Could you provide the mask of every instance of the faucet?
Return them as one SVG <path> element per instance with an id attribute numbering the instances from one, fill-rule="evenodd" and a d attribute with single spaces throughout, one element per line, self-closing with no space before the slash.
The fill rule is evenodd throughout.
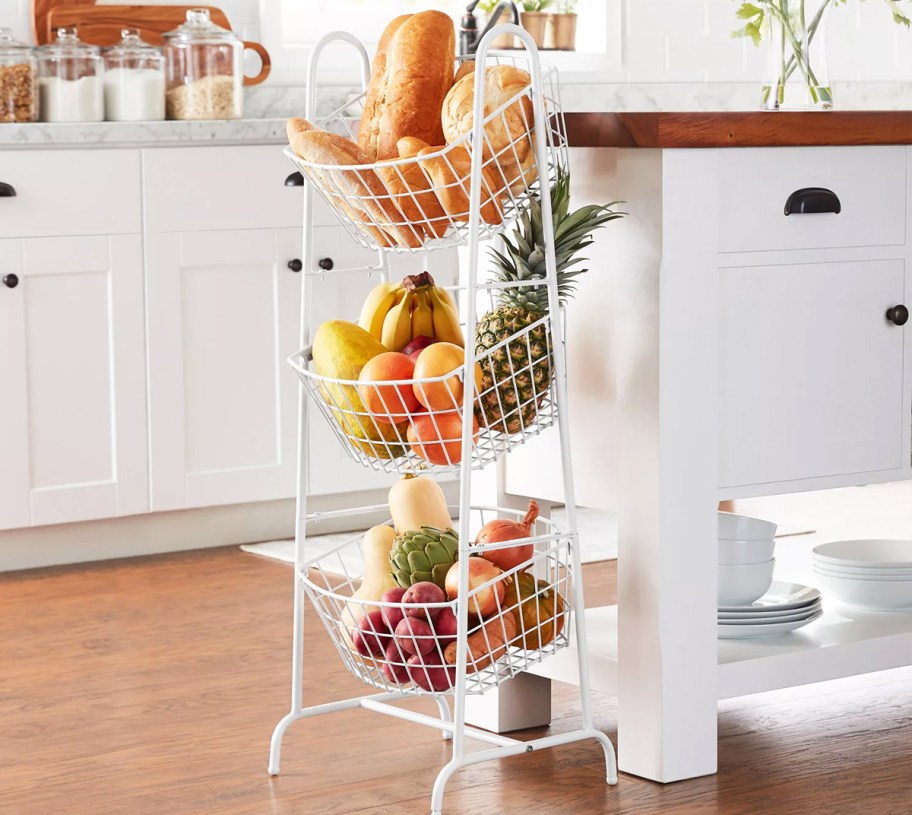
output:
<path id="1" fill-rule="evenodd" d="M 501 0 L 491 13 L 487 24 L 481 32 L 478 31 L 477 20 L 473 13 L 480 0 L 472 0 L 466 8 L 466 14 L 462 17 L 460 31 L 460 54 L 464 56 L 470 56 L 474 55 L 481 40 L 488 31 L 500 21 L 500 17 L 506 11 L 510 11 L 512 24 L 519 25 L 519 10 L 517 4 L 511 0 Z"/>

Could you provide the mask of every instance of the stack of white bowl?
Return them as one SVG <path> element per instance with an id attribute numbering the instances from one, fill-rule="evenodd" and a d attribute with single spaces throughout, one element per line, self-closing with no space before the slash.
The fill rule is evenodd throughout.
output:
<path id="1" fill-rule="evenodd" d="M 718 516 L 718 602 L 719 606 L 749 606 L 767 592 L 771 585 L 775 560 L 773 556 L 776 524 L 767 521 L 719 511 Z"/>
<path id="2" fill-rule="evenodd" d="M 912 541 L 872 539 L 833 542 L 816 546 L 813 551 L 813 567 L 820 586 L 827 592 L 845 604 L 874 610 L 912 610 Z"/>

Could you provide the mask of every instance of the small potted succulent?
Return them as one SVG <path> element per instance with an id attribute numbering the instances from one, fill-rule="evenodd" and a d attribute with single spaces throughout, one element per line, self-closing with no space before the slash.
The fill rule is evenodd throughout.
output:
<path id="1" fill-rule="evenodd" d="M 576 8 L 578 0 L 561 0 L 556 7 L 556 11 L 551 14 L 552 38 L 552 48 L 559 50 L 575 50 L 576 42 L 577 18 Z"/>
<path id="2" fill-rule="evenodd" d="M 521 0 L 521 6 L 520 17 L 521 25 L 530 35 L 538 48 L 546 48 L 546 38 L 548 30 L 548 21 L 550 16 L 546 11 L 555 0 Z"/>

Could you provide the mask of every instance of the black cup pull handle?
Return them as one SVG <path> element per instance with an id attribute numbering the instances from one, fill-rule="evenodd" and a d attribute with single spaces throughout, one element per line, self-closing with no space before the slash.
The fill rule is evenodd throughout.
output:
<path id="1" fill-rule="evenodd" d="M 319 268 L 325 271 L 331 271 L 334 267 L 334 263 L 332 259 L 327 257 L 328 258 L 323 258 L 318 261 Z"/>
<path id="2" fill-rule="evenodd" d="M 794 214 L 807 214 L 828 213 L 839 214 L 841 210 L 841 203 L 837 195 L 831 190 L 824 188 L 813 187 L 798 189 L 790 195 L 785 203 L 784 212 L 786 216 Z"/>
<path id="3" fill-rule="evenodd" d="M 295 258 L 288 261 L 287 265 L 289 269 L 293 272 L 298 273 L 302 271 L 303 265 L 302 261 L 298 258 Z"/>
<path id="4" fill-rule="evenodd" d="M 14 187 L 10 184 L 4 182 L 0 182 L 0 197 L 16 197 L 17 193 Z"/>
<path id="5" fill-rule="evenodd" d="M 19 278 L 15 273 L 6 274 L 2 279 L 3 284 L 9 288 L 15 288 L 19 283 Z"/>
<path id="6" fill-rule="evenodd" d="M 887 310 L 886 314 L 886 318 L 896 326 L 903 326 L 908 322 L 909 316 L 909 310 L 905 305 L 899 304 Z"/>
<path id="7" fill-rule="evenodd" d="M 302 174 L 297 171 L 292 173 L 285 179 L 284 184 L 287 187 L 296 187 L 304 185 L 304 180 Z"/>

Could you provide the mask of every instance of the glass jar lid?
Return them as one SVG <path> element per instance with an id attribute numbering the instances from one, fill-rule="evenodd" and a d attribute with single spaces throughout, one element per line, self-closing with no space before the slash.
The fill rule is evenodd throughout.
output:
<path id="1" fill-rule="evenodd" d="M 156 58 L 161 57 L 161 50 L 141 39 L 138 29 L 132 28 L 126 28 L 121 31 L 122 38 L 120 42 L 102 49 L 103 53 L 108 57 L 137 58 Z"/>
<path id="2" fill-rule="evenodd" d="M 6 57 L 23 58 L 33 51 L 32 47 L 13 38 L 11 29 L 7 28 L 0 28 L 0 57 Z"/>
<path id="3" fill-rule="evenodd" d="M 44 57 L 55 58 L 83 58 L 99 54 L 100 50 L 98 46 L 87 44 L 79 41 L 76 27 L 62 27 L 57 30 L 57 39 L 53 42 L 39 47 L 35 50 Z"/>
<path id="4" fill-rule="evenodd" d="M 214 42 L 240 42 L 240 38 L 233 31 L 221 27 L 212 22 L 210 18 L 210 13 L 208 9 L 191 9 L 186 12 L 186 21 L 175 29 L 162 35 L 169 42 L 184 43 L 205 41 Z"/>

